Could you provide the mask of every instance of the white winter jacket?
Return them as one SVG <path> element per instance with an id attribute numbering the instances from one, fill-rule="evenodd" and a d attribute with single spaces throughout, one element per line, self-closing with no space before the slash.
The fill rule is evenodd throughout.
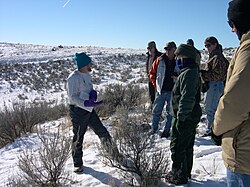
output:
<path id="1" fill-rule="evenodd" d="M 67 79 L 67 83 L 66 86 L 69 102 L 70 105 L 74 105 L 81 108 L 86 110 L 92 113 L 93 107 L 88 107 L 84 106 L 84 101 L 89 99 L 89 94 L 93 87 L 91 80 L 91 75 L 88 73 L 81 73 L 80 71 L 76 70 L 72 72 Z"/>

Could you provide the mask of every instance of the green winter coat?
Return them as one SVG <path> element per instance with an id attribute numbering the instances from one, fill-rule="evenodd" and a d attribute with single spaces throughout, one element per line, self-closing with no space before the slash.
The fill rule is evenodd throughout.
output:
<path id="1" fill-rule="evenodd" d="M 201 116 L 201 108 L 199 103 L 200 101 L 200 80 L 199 76 L 198 67 L 196 64 L 193 64 L 181 70 L 181 72 L 177 79 L 172 92 L 171 109 L 170 114 L 175 118 L 176 118 L 181 121 L 190 120 L 199 120 Z"/>
<path id="2" fill-rule="evenodd" d="M 215 135 L 223 135 L 222 140 L 222 156 L 226 167 L 233 171 L 244 174 L 250 175 L 250 85 L 249 87 L 250 81 L 250 31 L 243 35 L 239 47 L 236 51 L 230 63 L 228 70 L 226 84 L 224 91 L 224 95 L 220 99 L 215 116 L 213 127 L 213 131 Z"/>

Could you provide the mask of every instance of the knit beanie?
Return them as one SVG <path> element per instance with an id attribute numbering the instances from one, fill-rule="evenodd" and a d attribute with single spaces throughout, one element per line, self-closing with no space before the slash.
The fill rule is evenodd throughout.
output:
<path id="1" fill-rule="evenodd" d="M 76 62 L 77 68 L 80 69 L 85 66 L 86 66 L 91 63 L 91 58 L 87 55 L 84 53 L 75 53 L 74 55 L 74 59 Z"/>
<path id="2" fill-rule="evenodd" d="M 196 60 L 197 52 L 195 48 L 193 46 L 185 44 L 180 44 L 176 50 L 175 53 L 177 56 L 179 55 L 188 56 L 186 57 L 191 58 L 195 60 Z"/>
<path id="3" fill-rule="evenodd" d="M 249 29 L 250 31 L 250 0 L 233 0 L 229 2 L 228 13 L 228 20 L 233 22 L 237 30 L 241 35 L 246 33 Z"/>

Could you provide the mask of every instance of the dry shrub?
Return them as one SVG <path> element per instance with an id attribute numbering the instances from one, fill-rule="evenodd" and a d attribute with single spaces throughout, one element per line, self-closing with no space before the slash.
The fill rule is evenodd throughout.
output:
<path id="1" fill-rule="evenodd" d="M 219 161 L 215 161 L 218 159 L 216 156 L 212 158 L 212 164 L 205 166 L 202 164 L 201 163 L 201 168 L 203 168 L 199 170 L 201 174 L 202 173 L 206 175 L 212 176 L 216 176 L 218 172 L 218 169 L 220 165 L 218 162 Z"/>
<path id="2" fill-rule="evenodd" d="M 51 120 L 55 120 L 67 114 L 67 108 L 65 104 L 55 104 L 52 107 L 48 102 L 32 103 L 18 102 L 20 103 L 13 103 L 11 109 L 5 106 L 3 111 L 0 114 L 0 147 L 2 147 L 9 143 L 13 142 L 17 138 L 27 134 L 28 133 L 34 132 L 36 124 L 45 122 Z"/>
<path id="3" fill-rule="evenodd" d="M 44 131 L 39 131 L 38 135 L 41 142 L 41 146 L 36 150 L 27 150 L 19 157 L 19 161 L 18 166 L 21 172 L 18 175 L 18 177 L 14 176 L 11 180 L 10 178 L 9 186 L 13 186 L 42 187 L 56 187 L 61 186 L 72 180 L 69 177 L 69 173 L 65 171 L 65 165 L 71 154 L 71 142 L 69 138 L 65 136 L 65 132 L 63 132 L 59 129 L 56 133 L 51 133 Z"/>
<path id="4" fill-rule="evenodd" d="M 139 85 L 131 84 L 125 86 L 118 84 L 113 84 L 115 85 L 110 85 L 105 88 L 106 89 L 101 91 L 100 96 L 101 98 L 104 102 L 101 106 L 96 108 L 97 113 L 101 116 L 109 116 L 113 115 L 116 111 L 117 107 L 124 107 L 131 111 L 132 110 L 133 110 L 141 104 L 146 104 L 142 102 L 144 96 L 143 93 L 146 93 L 145 89 L 140 87 Z"/>
<path id="5" fill-rule="evenodd" d="M 143 120 L 140 115 L 138 116 L 129 116 L 125 108 L 123 112 L 122 112 L 124 116 L 120 118 L 120 121 L 116 121 L 117 125 L 114 131 L 114 141 L 117 145 L 120 153 L 126 158 L 120 162 L 114 160 L 112 156 L 106 155 L 104 150 L 100 147 L 100 155 L 105 158 L 104 163 L 112 167 L 118 168 L 124 181 L 131 186 L 139 186 L 143 187 L 154 186 L 158 184 L 161 180 L 166 175 L 169 162 L 168 156 L 165 150 L 158 149 L 153 137 L 148 135 L 148 133 L 143 130 L 142 123 Z"/>

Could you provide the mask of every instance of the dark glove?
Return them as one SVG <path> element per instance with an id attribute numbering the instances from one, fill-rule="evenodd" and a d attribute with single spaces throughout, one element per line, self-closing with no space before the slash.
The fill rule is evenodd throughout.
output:
<path id="1" fill-rule="evenodd" d="M 91 100 L 85 100 L 84 102 L 84 106 L 89 107 L 95 107 L 100 105 L 104 102 L 102 101 L 100 101 L 96 102 Z"/>
<path id="2" fill-rule="evenodd" d="M 214 144 L 218 146 L 221 146 L 222 142 L 222 135 L 218 136 L 217 136 L 214 134 L 212 128 L 211 131 L 211 139 Z"/>
<path id="3" fill-rule="evenodd" d="M 89 100 L 94 101 L 98 100 L 97 99 L 97 92 L 95 90 L 91 90 L 89 94 Z"/>

